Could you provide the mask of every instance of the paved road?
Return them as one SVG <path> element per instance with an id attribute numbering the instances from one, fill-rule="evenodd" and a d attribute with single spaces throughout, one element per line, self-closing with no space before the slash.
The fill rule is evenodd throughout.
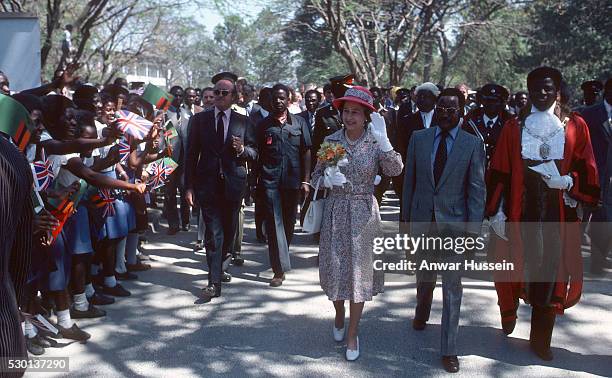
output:
<path id="1" fill-rule="evenodd" d="M 252 208 L 247 208 L 243 254 L 247 261 L 243 267 L 232 267 L 233 281 L 223 287 L 223 297 L 203 305 L 198 299 L 199 290 L 206 284 L 205 255 L 191 251 L 195 231 L 166 237 L 163 221 L 157 233 L 150 233 L 146 251 L 152 260 L 153 269 L 139 274 L 140 280 L 124 283 L 133 295 L 107 307 L 108 315 L 104 320 L 83 320 L 78 323 L 93 336 L 86 344 L 73 343 L 47 351 L 47 356 L 70 356 L 70 376 L 164 376 L 253 376 L 372 377 L 439 376 L 445 374 L 439 363 L 441 288 L 436 288 L 430 323 L 424 332 L 416 332 L 411 328 L 416 296 L 414 283 L 401 276 L 388 277 L 386 292 L 365 305 L 360 334 L 362 356 L 357 362 L 349 363 L 344 360 L 344 346 L 332 340 L 333 308 L 318 286 L 318 270 L 315 264 L 317 247 L 311 236 L 297 234 L 292 252 L 292 270 L 281 288 L 270 288 L 268 283 L 272 276 L 267 257 L 267 246 L 255 243 Z M 611 376 L 612 369 L 612 272 L 604 279 L 586 278 L 583 297 L 580 303 L 558 319 L 553 338 L 554 361 L 540 362 L 529 350 L 529 307 L 522 305 L 519 311 L 519 323 L 511 337 L 504 336 L 500 328 L 495 292 L 491 282 L 465 281 L 459 344 L 461 370 L 458 376 L 528 377 L 533 376 Z M 388 200 L 382 210 L 385 220 L 397 217 L 396 203 Z"/>

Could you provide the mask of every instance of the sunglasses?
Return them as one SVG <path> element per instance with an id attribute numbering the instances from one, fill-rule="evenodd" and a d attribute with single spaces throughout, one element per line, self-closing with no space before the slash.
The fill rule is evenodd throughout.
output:
<path id="1" fill-rule="evenodd" d="M 229 90 L 214 90 L 213 92 L 215 96 L 220 96 L 224 97 L 231 93 L 231 91 Z"/>

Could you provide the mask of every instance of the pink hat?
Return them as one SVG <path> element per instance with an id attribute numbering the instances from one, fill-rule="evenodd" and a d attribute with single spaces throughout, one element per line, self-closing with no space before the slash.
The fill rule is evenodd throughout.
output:
<path id="1" fill-rule="evenodd" d="M 360 86 L 354 86 L 346 90 L 344 96 L 333 100 L 333 106 L 338 109 L 340 109 L 345 101 L 353 102 L 363 106 L 372 111 L 375 112 L 377 111 L 373 105 L 373 97 L 371 93 L 367 88 Z"/>

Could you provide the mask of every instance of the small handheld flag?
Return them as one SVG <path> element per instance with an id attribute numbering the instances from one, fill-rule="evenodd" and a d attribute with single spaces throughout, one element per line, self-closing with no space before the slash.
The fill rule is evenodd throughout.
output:
<path id="1" fill-rule="evenodd" d="M 129 135 L 139 140 L 143 140 L 148 134 L 153 125 L 153 123 L 138 115 L 124 110 L 118 111 L 118 116 L 117 120 L 118 128 L 122 133 Z"/>
<path id="2" fill-rule="evenodd" d="M 118 143 L 119 147 L 119 151 L 120 159 L 119 163 L 122 163 L 126 161 L 131 151 L 131 147 L 129 142 L 125 139 L 121 139 Z"/>
<path id="3" fill-rule="evenodd" d="M 158 87 L 154 85 L 149 83 L 142 94 L 142 98 L 149 103 L 154 106 L 159 110 L 167 111 L 173 100 L 174 96 L 165 92 L 165 91 Z"/>
<path id="4" fill-rule="evenodd" d="M 115 216 L 115 209 L 114 204 L 115 200 L 110 189 L 104 188 L 106 189 L 99 189 L 98 192 L 91 197 L 91 201 L 96 208 L 102 208 L 102 217 L 105 218 L 109 216 Z"/>
<path id="5" fill-rule="evenodd" d="M 168 157 L 154 161 L 150 164 L 146 171 L 150 176 L 147 182 L 147 185 L 151 191 L 163 186 L 168 179 L 169 175 L 176 169 L 178 165 L 175 161 Z"/>
<path id="6" fill-rule="evenodd" d="M 44 148 L 41 151 L 41 160 L 32 163 L 32 167 L 34 174 L 35 179 L 34 183 L 37 191 L 45 191 L 49 187 L 52 182 L 54 178 L 53 169 L 53 164 L 51 160 L 47 158 Z"/>

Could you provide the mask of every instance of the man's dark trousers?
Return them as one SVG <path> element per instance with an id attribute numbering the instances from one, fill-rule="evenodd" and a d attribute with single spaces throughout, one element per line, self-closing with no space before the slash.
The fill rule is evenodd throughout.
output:
<path id="1" fill-rule="evenodd" d="M 269 256 L 273 272 L 276 274 L 281 274 L 285 271 L 289 270 L 290 266 L 288 253 L 290 244 L 293 236 L 297 213 L 297 203 L 300 193 L 299 189 L 264 189 L 265 193 L 265 198 L 266 230 L 269 249 Z M 284 251 L 285 255 L 281 256 L 279 251 Z"/>
<path id="2" fill-rule="evenodd" d="M 201 206 L 202 214 L 205 227 L 205 236 L 206 258 L 209 269 L 209 273 L 208 277 L 209 283 L 220 284 L 222 276 L 222 264 L 225 257 L 231 254 L 238 225 L 240 207 L 242 199 L 238 201 L 230 198 L 226 198 L 223 180 L 219 178 L 216 184 L 217 185 L 215 198 L 207 198 L 202 190 L 196 192 L 197 199 Z"/>

